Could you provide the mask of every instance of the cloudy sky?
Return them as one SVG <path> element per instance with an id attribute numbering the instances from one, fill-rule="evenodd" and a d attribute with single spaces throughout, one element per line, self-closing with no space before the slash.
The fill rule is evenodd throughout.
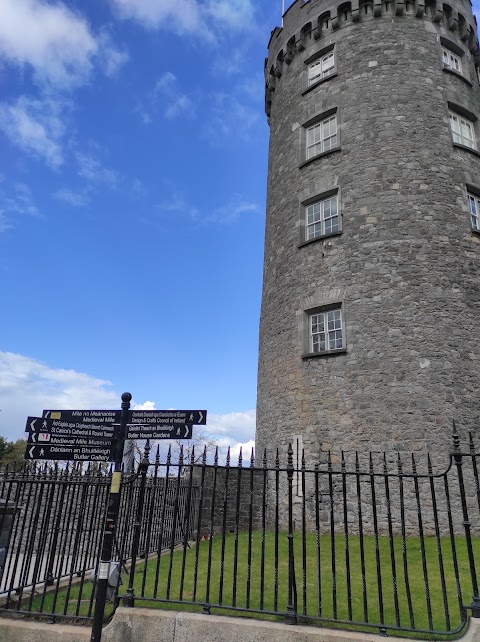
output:
<path id="1" fill-rule="evenodd" d="M 208 409 L 208 431 L 223 444 L 251 443 L 254 435 L 259 309 L 261 290 L 268 129 L 263 107 L 263 62 L 271 29 L 281 21 L 281 0 L 49 0 L 0 0 L 0 276 L 2 303 L 0 310 L 0 434 L 12 440 L 22 437 L 27 415 L 37 415 L 45 408 L 119 408 L 121 392 L 131 391 L 135 404 L 148 407 Z"/>
<path id="2" fill-rule="evenodd" d="M 27 415 L 37 415 L 45 408 L 119 408 L 121 392 L 130 391 L 137 406 L 209 410 L 208 430 L 222 444 L 251 444 L 254 435 L 258 330 L 261 287 L 268 131 L 264 110 L 263 63 L 271 30 L 282 21 L 280 0 L 3 0 L 0 4 L 0 430 L 0 434 L 12 440 L 22 436 Z"/>

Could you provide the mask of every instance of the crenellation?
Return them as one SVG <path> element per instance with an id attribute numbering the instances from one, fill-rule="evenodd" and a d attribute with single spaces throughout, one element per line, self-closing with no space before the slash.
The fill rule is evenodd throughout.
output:
<path id="1" fill-rule="evenodd" d="M 278 50 L 272 52 L 276 60 L 273 71 L 278 78 L 282 75 L 282 63 L 290 65 L 295 56 L 305 51 L 310 38 L 317 42 L 328 35 L 358 22 L 370 19 L 372 16 L 377 19 L 392 16 L 406 18 L 428 19 L 440 27 L 444 27 L 450 32 L 458 36 L 461 42 L 466 43 L 469 51 L 476 56 L 479 48 L 476 27 L 476 21 L 473 16 L 473 22 L 469 23 L 462 12 L 457 10 L 454 3 L 450 4 L 440 2 L 435 0 L 370 0 L 353 0 L 322 11 L 313 20 L 311 15 L 314 8 L 320 9 L 320 2 L 310 8 L 309 21 L 302 23 L 285 44 L 279 46 Z M 281 29 L 275 29 L 272 33 L 271 43 L 277 37 L 286 32 L 291 9 L 298 3 L 294 3 L 285 15 L 285 27 Z"/>

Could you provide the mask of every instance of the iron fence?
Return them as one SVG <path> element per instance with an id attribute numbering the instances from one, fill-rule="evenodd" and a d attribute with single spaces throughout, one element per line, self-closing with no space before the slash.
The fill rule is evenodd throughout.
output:
<path id="1" fill-rule="evenodd" d="M 107 616 L 113 614 L 116 605 L 183 605 L 206 612 L 240 613 L 284 619 L 288 623 L 322 623 L 378 631 L 457 634 L 465 627 L 468 611 L 480 617 L 476 561 L 480 553 L 480 489 L 477 455 L 472 435 L 465 449 L 454 434 L 454 448 L 443 462 L 427 456 L 389 456 L 384 453 L 327 453 L 324 461 L 310 466 L 303 455 L 295 468 L 292 447 L 268 460 L 266 454 L 256 463 L 253 456 L 233 462 L 229 452 L 222 464 L 217 453 L 211 462 L 204 451 L 198 462 L 193 450 L 188 458 L 174 458 L 170 450 L 163 459 L 158 451 L 150 463 L 148 445 L 136 472 L 123 480 L 114 554 L 122 571 L 123 583 L 111 586 L 112 600 Z M 13 511 L 0 587 L 0 611 L 91 621 L 95 595 L 95 570 L 98 562 L 110 484 L 110 472 L 92 467 L 35 467 L 30 464 L 21 470 L 0 472 L 0 496 Z"/>
<path id="2" fill-rule="evenodd" d="M 13 466 L 0 472 L 0 496 L 4 501 L 0 511 L 0 534 L 3 530 L 4 560 L 0 567 L 0 612 L 42 616 L 52 620 L 69 618 L 90 623 L 93 618 L 97 568 L 99 560 L 112 471 L 99 466 L 67 465 L 63 468 L 57 465 L 39 465 L 29 462 L 20 467 Z M 161 514 L 153 502 L 165 480 L 139 478 L 138 472 L 124 479 L 113 555 L 120 569 L 127 570 L 136 532 L 135 513 L 140 494 L 146 495 L 149 508 L 148 523 L 144 520 L 135 545 L 147 559 L 158 544 L 158 533 L 161 527 L 163 547 L 167 543 L 181 541 L 184 532 L 172 525 L 172 511 L 169 505 L 171 492 L 167 494 L 165 510 Z M 113 614 L 115 606 L 114 597 L 117 587 L 112 585 L 110 607 L 105 614 L 107 618 Z M 186 502 L 180 489 L 180 512 L 185 510 Z M 194 502 L 190 497 L 189 508 L 193 510 Z"/>
<path id="3" fill-rule="evenodd" d="M 159 506 L 165 506 L 172 470 L 184 479 L 189 504 L 189 489 L 198 484 L 196 510 L 185 510 L 192 520 L 182 543 L 138 564 L 134 549 L 127 590 L 120 591 L 126 605 L 187 604 L 207 612 L 239 612 L 268 617 L 283 617 L 287 623 L 314 622 L 381 631 L 456 634 L 465 628 L 468 608 L 479 616 L 478 590 L 475 559 L 480 553 L 480 499 L 477 457 L 471 435 L 468 450 L 462 452 L 456 435 L 453 451 L 442 464 L 433 464 L 430 456 L 389 457 L 384 453 L 337 453 L 328 453 L 324 462 L 308 468 L 303 455 L 300 468 L 294 468 L 292 447 L 283 458 L 278 453 L 271 464 L 265 456 L 256 464 L 252 454 L 245 464 L 241 456 L 234 467 L 228 454 L 222 466 L 217 456 L 208 464 L 205 452 L 199 464 L 192 458 L 173 463 L 169 454 L 162 465 L 157 458 L 154 474 L 168 479 L 158 496 Z M 149 503 L 143 502 L 138 521 L 149 522 Z"/>

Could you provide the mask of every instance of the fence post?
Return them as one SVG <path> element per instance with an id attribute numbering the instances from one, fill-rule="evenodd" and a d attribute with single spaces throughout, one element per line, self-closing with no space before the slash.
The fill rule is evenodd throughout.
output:
<path id="1" fill-rule="evenodd" d="M 468 513 L 462 467 L 463 463 L 462 459 L 463 455 L 460 448 L 460 443 L 459 436 L 456 430 L 455 421 L 453 421 L 453 457 L 456 465 L 461 499 L 463 518 L 463 522 L 465 534 L 473 592 L 472 602 L 469 607 L 473 617 L 480 617 L 480 597 L 478 591 L 478 586 L 476 570 L 470 530 L 471 524 Z"/>
<path id="2" fill-rule="evenodd" d="M 136 561 L 138 554 L 143 513 L 146 479 L 149 463 L 150 444 L 148 439 L 147 439 L 142 459 L 140 465 L 140 482 L 139 495 L 137 503 L 135 520 L 133 534 L 131 557 L 131 563 L 129 577 L 129 584 L 122 602 L 124 607 L 134 607 L 135 594 L 134 591 L 134 582 L 136 566 Z"/>
<path id="3" fill-rule="evenodd" d="M 290 442 L 288 447 L 287 464 L 288 488 L 288 599 L 287 610 L 284 623 L 292 625 L 297 624 L 296 603 L 296 590 L 295 573 L 294 550 L 293 519 L 293 476 L 294 472 L 293 459 L 293 450 Z"/>
<path id="4" fill-rule="evenodd" d="M 101 555 L 98 567 L 98 573 L 96 585 L 96 598 L 92 630 L 90 642 L 101 642 L 102 630 L 111 559 L 114 535 L 118 518 L 123 450 L 129 416 L 130 402 L 133 396 L 127 392 L 122 394 L 121 415 L 121 424 L 116 443 L 114 471 L 112 477 L 106 518 L 104 526 Z"/>

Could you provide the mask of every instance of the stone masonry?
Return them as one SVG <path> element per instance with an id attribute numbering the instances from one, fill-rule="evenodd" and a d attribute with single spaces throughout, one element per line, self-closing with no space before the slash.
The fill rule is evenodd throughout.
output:
<path id="1" fill-rule="evenodd" d="M 309 465 L 323 459 L 327 450 L 436 453 L 435 463 L 444 468 L 450 448 L 453 418 L 462 436 L 478 429 L 480 365 L 480 235 L 471 225 L 468 194 L 480 200 L 480 98 L 477 28 L 469 0 L 451 0 L 449 5 L 438 2 L 375 0 L 334 3 L 330 0 L 297 0 L 285 13 L 283 28 L 274 28 L 265 65 L 267 114 L 270 127 L 269 167 L 262 310 L 261 314 L 257 420 L 257 458 L 266 449 L 285 453 L 290 440 L 303 444 Z M 344 345 L 335 352 L 312 353 L 309 342 L 309 313 L 341 308 Z M 342 232 L 305 242 L 305 210 L 309 203 L 337 194 Z M 306 159 L 306 130 L 334 114 L 337 120 L 337 147 Z M 333 50 L 335 59 L 334 73 L 308 86 L 308 65 Z M 470 123 L 476 138 L 475 149 L 453 140 L 449 112 Z M 444 48 L 461 61 L 461 73 L 444 65 Z"/>

